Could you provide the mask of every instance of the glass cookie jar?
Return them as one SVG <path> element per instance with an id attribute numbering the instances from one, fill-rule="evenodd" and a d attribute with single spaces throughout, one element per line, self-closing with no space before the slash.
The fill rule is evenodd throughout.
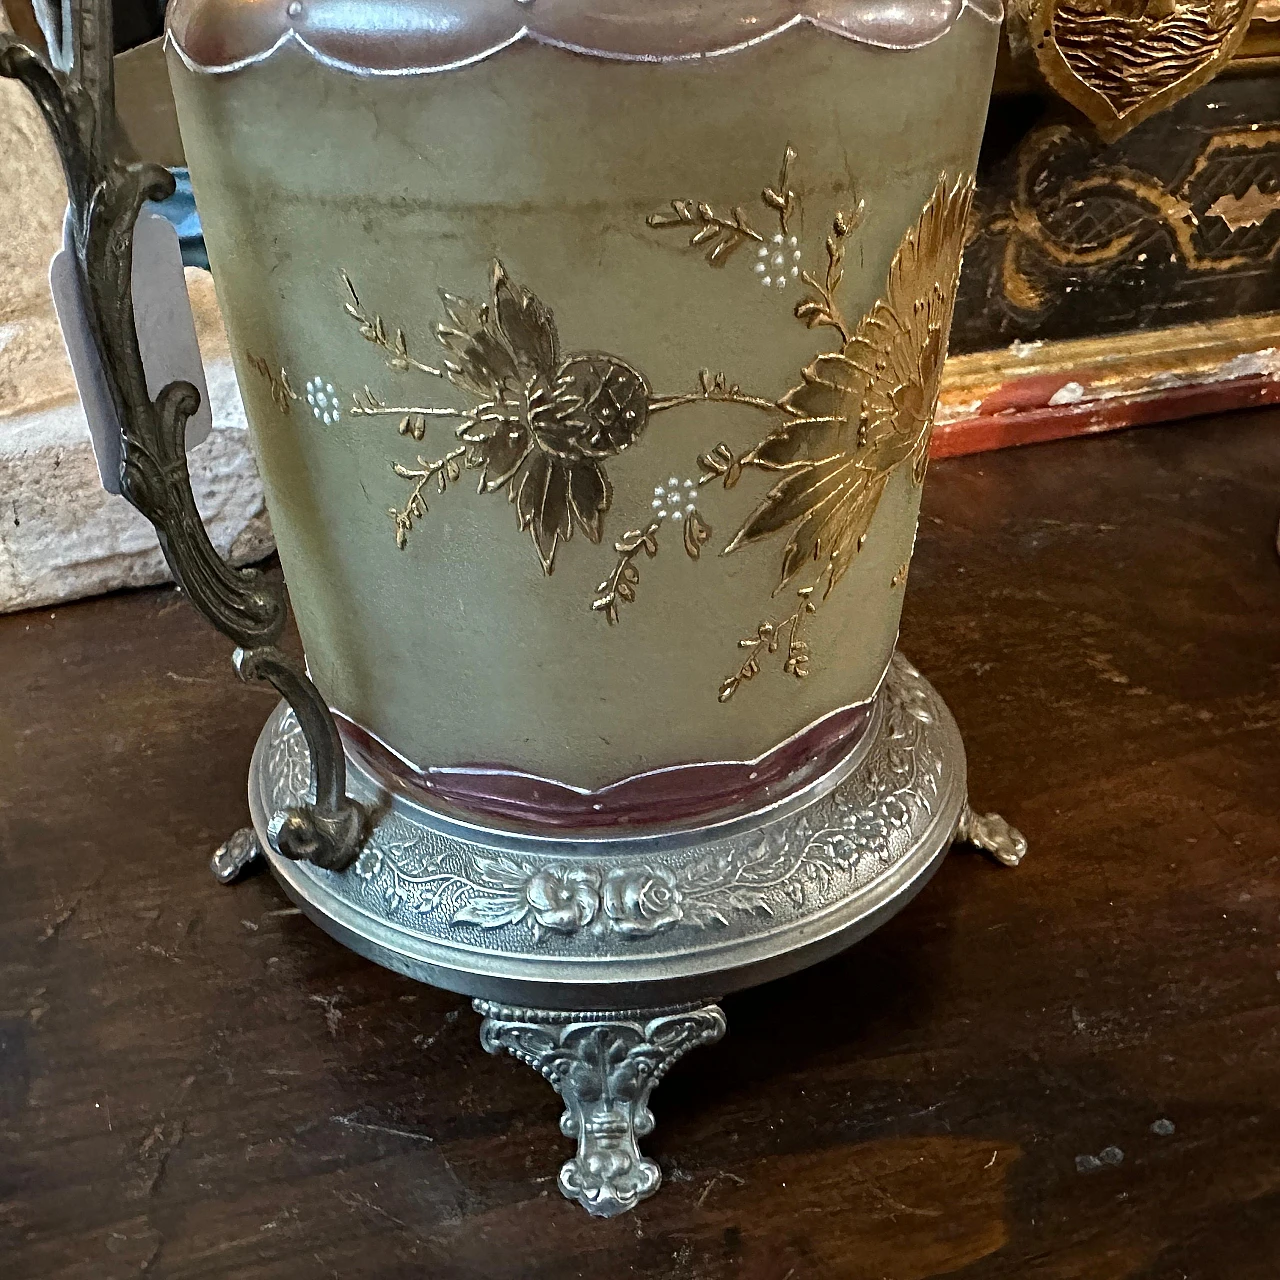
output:
<path id="1" fill-rule="evenodd" d="M 639 800 L 632 780 L 666 770 L 695 771 L 687 786 L 714 797 L 696 771 L 709 762 L 766 762 L 788 743 L 795 757 L 822 756 L 861 730 L 894 648 L 995 46 L 994 14 L 967 8 L 912 20 L 862 3 L 592 4 L 556 0 L 298 4 L 178 0 L 169 19 L 170 66 L 186 150 L 309 669 L 352 747 L 434 796 L 531 820 L 640 822 L 667 817 L 651 784 Z"/>
<path id="2" fill-rule="evenodd" d="M 179 383 L 152 399 L 140 390 L 127 293 L 104 265 L 87 195 L 79 260 L 124 425 L 124 493 L 156 522 L 179 581 L 237 645 L 240 674 L 272 681 L 287 699 L 265 728 L 250 773 L 254 830 L 237 834 L 214 859 L 227 879 L 261 853 L 295 901 L 328 931 L 384 965 L 476 998 L 484 1044 L 538 1066 L 561 1094 L 579 1153 L 561 1169 L 560 1187 L 595 1214 L 617 1214 L 657 1188 L 658 1167 L 638 1152 L 653 1087 L 679 1055 L 724 1033 L 716 996 L 820 960 L 871 930 L 918 891 L 955 837 L 1017 862 L 1025 844 L 997 818 L 969 812 L 960 736 L 936 693 L 894 652 L 999 31 L 997 0 L 303 0 L 173 0 L 166 43 L 182 135 L 307 664 L 305 673 L 275 649 L 283 607 L 262 582 L 216 564 L 181 490 L 179 430 L 192 401 Z M 88 58 L 101 4 L 78 6 L 80 75 Z M 128 253 L 125 214 L 109 230 Z"/>

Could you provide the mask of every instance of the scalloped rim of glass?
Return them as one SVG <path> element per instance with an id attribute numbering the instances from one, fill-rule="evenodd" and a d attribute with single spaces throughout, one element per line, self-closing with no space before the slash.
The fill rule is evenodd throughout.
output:
<path id="1" fill-rule="evenodd" d="M 806 794 L 838 774 L 849 760 L 857 760 L 874 735 L 876 708 L 893 665 L 892 653 L 870 697 L 832 709 L 751 759 L 692 760 L 633 773 L 598 787 L 586 787 L 500 765 L 470 764 L 420 766 L 339 710 L 331 708 L 343 737 L 348 763 L 412 806 L 445 804 L 462 822 L 474 822 L 493 831 L 526 831 L 539 825 L 538 804 L 517 816 L 503 794 L 460 796 L 460 786 L 467 782 L 478 787 L 486 780 L 548 790 L 549 829 L 558 829 L 561 838 L 617 837 L 617 831 L 696 827 L 725 822 L 738 812 L 758 812 L 758 805 L 783 803 L 791 794 Z M 723 791 L 723 800 L 710 792 L 709 801 L 675 818 L 655 817 L 615 820 L 607 815 L 585 814 L 585 805 L 600 811 L 616 796 L 625 801 L 627 794 L 659 781 L 694 787 L 716 780 Z M 789 786 L 780 777 L 756 784 L 756 770 L 786 759 L 791 750 L 860 711 L 866 715 L 824 749 L 817 773 L 805 774 Z M 557 819 L 552 812 L 559 796 L 582 801 L 582 819 Z M 748 791 L 759 792 L 748 800 Z"/>
<path id="2" fill-rule="evenodd" d="M 967 9 L 993 24 L 1003 20 L 1003 0 L 742 0 L 706 6 L 691 0 L 648 0 L 640 17 L 622 0 L 363 0 L 178 0 L 168 8 L 165 39 L 192 71 L 226 74 L 266 60 L 293 43 L 323 65 L 362 75 L 403 76 L 434 73 L 472 65 L 525 40 L 588 56 L 627 62 L 695 61 L 748 49 L 799 25 L 808 25 L 855 42 L 889 50 L 917 49 L 944 36 Z"/>

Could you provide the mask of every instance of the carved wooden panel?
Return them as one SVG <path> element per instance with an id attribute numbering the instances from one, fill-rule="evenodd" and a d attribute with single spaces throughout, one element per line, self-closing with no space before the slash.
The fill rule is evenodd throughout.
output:
<path id="1" fill-rule="evenodd" d="M 1022 341 L 1071 339 L 1280 311 L 1280 75 L 1224 77 L 1140 125 L 1114 144 L 1104 144 L 1087 124 L 1065 109 L 1028 96 L 995 101 L 979 170 L 978 193 L 952 333 L 952 352 L 978 351 Z"/>

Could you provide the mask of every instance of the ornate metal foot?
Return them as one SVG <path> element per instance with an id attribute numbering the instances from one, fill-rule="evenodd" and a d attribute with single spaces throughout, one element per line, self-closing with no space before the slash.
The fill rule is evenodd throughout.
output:
<path id="1" fill-rule="evenodd" d="M 564 1135 L 578 1139 L 578 1152 L 560 1170 L 559 1185 L 564 1196 L 578 1201 L 590 1214 L 607 1218 L 625 1212 L 657 1190 L 662 1179 L 658 1164 L 640 1154 L 637 1139 L 651 1133 L 655 1121 L 647 1103 L 653 1090 L 673 1064 L 693 1048 L 719 1040 L 727 1029 L 724 1014 L 716 1004 L 670 1009 L 599 1013 L 576 1013 L 514 1008 L 476 999 L 473 1007 L 482 1014 L 481 1043 L 491 1055 L 505 1050 L 542 1073 L 567 1105 L 559 1124 Z"/>
<path id="2" fill-rule="evenodd" d="M 263 853 L 253 827 L 246 827 L 238 830 L 216 850 L 211 859 L 211 869 L 216 879 L 223 884 L 230 884 L 236 881 Z"/>
<path id="3" fill-rule="evenodd" d="M 1005 866 L 1012 867 L 1018 866 L 1027 852 L 1027 841 L 1021 833 L 996 813 L 976 814 L 967 802 L 961 815 L 954 838 L 955 842 L 968 844 L 980 849 Z"/>

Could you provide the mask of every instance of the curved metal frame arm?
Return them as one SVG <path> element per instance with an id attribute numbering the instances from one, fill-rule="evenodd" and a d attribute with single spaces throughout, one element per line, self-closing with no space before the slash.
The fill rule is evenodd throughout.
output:
<path id="1" fill-rule="evenodd" d="M 114 105 L 111 0 L 44 0 L 39 15 L 51 55 L 50 62 L 9 34 L 0 33 L 0 77 L 16 79 L 33 95 L 53 135 L 67 182 L 74 256 L 90 329 L 122 431 L 121 486 L 125 498 L 153 524 L 174 579 L 206 618 L 237 645 L 236 667 L 243 679 L 269 681 L 294 708 L 310 748 L 315 801 L 275 816 L 269 835 L 280 854 L 341 871 L 356 859 L 363 833 L 363 810 L 346 796 L 345 759 L 333 717 L 312 681 L 275 646 L 285 626 L 287 607 L 283 590 L 256 570 L 231 568 L 214 549 L 195 504 L 185 453 L 186 423 L 200 405 L 199 392 L 185 380 L 170 383 L 152 400 L 148 393 L 135 324 L 131 290 L 133 229 L 145 201 L 164 199 L 174 191 L 174 177 L 160 165 L 122 160 Z"/>

